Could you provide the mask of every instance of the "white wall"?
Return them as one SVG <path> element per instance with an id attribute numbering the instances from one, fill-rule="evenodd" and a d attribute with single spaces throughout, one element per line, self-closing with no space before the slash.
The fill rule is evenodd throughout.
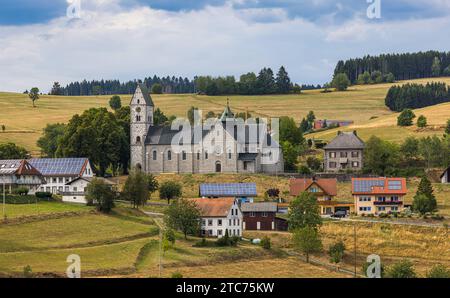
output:
<path id="1" fill-rule="evenodd" d="M 225 235 L 227 229 L 229 236 L 242 236 L 243 224 L 243 217 L 242 213 L 239 208 L 237 202 L 235 201 L 227 216 L 218 218 L 219 217 L 210 218 L 212 217 L 202 217 L 202 222 L 201 229 L 205 231 L 205 236 L 210 237 L 221 237 Z M 212 235 L 208 234 L 208 230 L 212 230 Z M 222 225 L 219 225 L 219 220 L 222 220 Z M 212 225 L 209 225 L 209 221 L 212 221 Z M 223 232 L 219 236 L 219 230 Z"/>

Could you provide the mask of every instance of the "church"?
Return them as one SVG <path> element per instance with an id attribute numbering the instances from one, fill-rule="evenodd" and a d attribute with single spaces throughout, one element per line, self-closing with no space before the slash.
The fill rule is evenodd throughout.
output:
<path id="1" fill-rule="evenodd" d="M 228 103 L 221 117 L 206 125 L 201 121 L 200 127 L 194 126 L 188 130 L 189 138 L 186 138 L 186 128 L 175 128 L 170 125 L 154 125 L 154 104 L 146 85 L 138 84 L 136 91 L 131 100 L 130 105 L 131 112 L 130 119 L 130 125 L 131 167 L 140 169 L 147 173 L 199 173 L 203 174 L 212 173 L 261 173 L 276 174 L 284 171 L 284 162 L 281 148 L 272 136 L 269 130 L 261 125 L 240 119 L 236 119 Z M 174 140 L 182 140 L 182 145 L 174 147 Z"/>

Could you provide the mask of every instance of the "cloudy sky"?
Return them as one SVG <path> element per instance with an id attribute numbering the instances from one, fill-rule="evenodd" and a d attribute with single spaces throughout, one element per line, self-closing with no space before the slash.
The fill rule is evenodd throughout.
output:
<path id="1" fill-rule="evenodd" d="M 450 51 L 450 0 L 381 0 L 381 19 L 371 19 L 367 17 L 368 0 L 72 0 L 0 0 L 0 91 L 21 91 L 37 85 L 44 93 L 50 89 L 53 81 L 58 81 L 64 85 L 71 81 L 86 79 L 115 79 L 126 80 L 145 77 L 155 74 L 161 76 L 171 75 L 192 77 L 196 75 L 235 75 L 269 66 L 275 69 L 282 65 L 286 66 L 293 80 L 299 84 L 322 83 L 329 81 L 337 60 L 383 53 L 434 50 Z M 75 1 L 81 3 L 80 18 L 68 18 L 67 9 Z"/>

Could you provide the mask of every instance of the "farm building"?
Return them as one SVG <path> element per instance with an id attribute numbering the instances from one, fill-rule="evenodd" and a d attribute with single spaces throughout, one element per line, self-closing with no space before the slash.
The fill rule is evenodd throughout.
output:
<path id="1" fill-rule="evenodd" d="M 64 187 L 64 191 L 60 192 L 62 196 L 62 200 L 65 202 L 87 204 L 86 195 L 86 190 L 88 185 L 94 178 L 92 177 L 79 177 L 67 183 Z M 109 187 L 113 188 L 116 184 L 111 181 L 107 179 L 101 178 L 96 178 L 94 179 L 99 179 L 105 182 Z"/>
<path id="2" fill-rule="evenodd" d="M 45 183 L 39 187 L 39 191 L 44 192 L 50 192 L 54 194 L 61 193 L 64 191 L 69 191 L 69 187 L 67 183 L 80 177 L 93 177 L 94 175 L 89 160 L 86 158 L 35 158 L 27 161 L 41 173 L 45 179 Z"/>
<path id="3" fill-rule="evenodd" d="M 20 187 L 24 187 L 28 188 L 30 192 L 34 193 L 38 190 L 39 186 L 46 182 L 41 172 L 31 165 L 28 161 L 24 160 L 0 160 L 0 188 L 2 192 L 4 191 L 10 193 L 15 189 Z"/>
<path id="4" fill-rule="evenodd" d="M 440 177 L 441 181 L 443 184 L 447 184 L 450 183 L 450 167 L 448 168 L 444 171 Z"/>
<path id="5" fill-rule="evenodd" d="M 403 197 L 407 194 L 406 179 L 404 178 L 352 178 L 352 193 L 355 203 L 355 210 L 358 215 L 363 215 L 372 214 L 377 215 L 384 213 L 400 212 L 404 210 Z"/>
<path id="6" fill-rule="evenodd" d="M 243 214 L 243 230 L 264 230 L 268 231 L 272 230 L 276 230 L 276 223 L 277 203 L 264 202 L 262 203 L 243 203 L 241 206 L 241 210 Z"/>
<path id="7" fill-rule="evenodd" d="M 257 195 L 256 183 L 225 183 L 223 184 L 200 184 L 199 190 L 200 194 L 199 193 L 200 197 L 205 198 L 214 198 L 233 197 L 238 199 L 239 203 L 252 202 Z"/>
<path id="8" fill-rule="evenodd" d="M 242 236 L 242 228 L 243 216 L 238 204 L 238 201 L 234 198 L 224 198 L 212 199 L 202 198 L 200 199 L 190 199 L 195 203 L 201 214 L 201 236 L 212 237 L 216 237 L 220 238 L 224 236 L 227 230 L 229 236 Z"/>
<path id="9" fill-rule="evenodd" d="M 318 203 L 320 207 L 320 211 L 321 215 L 331 215 L 338 211 L 344 211 L 348 214 L 354 211 L 354 204 L 351 203 L 339 202 L 334 199 L 337 195 L 337 179 L 333 178 L 332 179 L 318 178 L 314 177 L 312 178 L 291 179 L 290 184 L 290 194 L 293 196 L 297 196 L 304 192 L 308 192 L 312 193 L 316 196 Z"/>
<path id="10" fill-rule="evenodd" d="M 314 128 L 315 130 L 322 129 L 328 127 L 344 127 L 352 125 L 354 122 L 350 120 L 315 120 L 314 123 Z"/>

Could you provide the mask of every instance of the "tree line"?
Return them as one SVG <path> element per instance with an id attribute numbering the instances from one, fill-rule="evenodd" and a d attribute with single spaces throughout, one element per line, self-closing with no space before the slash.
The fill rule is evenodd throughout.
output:
<path id="1" fill-rule="evenodd" d="M 385 101 L 386 106 L 390 108 L 393 111 L 401 112 L 405 109 L 417 109 L 450 101 L 450 90 L 445 83 L 437 82 L 432 82 L 425 85 L 417 84 L 411 84 L 409 83 L 402 86 L 392 86 L 389 90 L 386 96 Z"/>
<path id="2" fill-rule="evenodd" d="M 335 75 L 339 73 L 345 73 L 353 84 L 357 82 L 360 75 L 366 72 L 371 73 L 378 71 L 385 75 L 392 73 L 396 80 L 407 80 L 421 78 L 435 77 L 441 75 L 450 76 L 450 52 L 427 51 L 427 52 L 408 53 L 396 54 L 384 54 L 377 56 L 372 56 L 368 55 L 361 58 L 356 58 L 338 62 L 335 69 Z"/>
<path id="3" fill-rule="evenodd" d="M 302 87 L 297 84 L 293 84 L 285 68 L 281 66 L 276 75 L 271 68 L 264 68 L 256 75 L 253 71 L 240 76 L 239 81 L 236 81 L 234 76 L 217 77 L 205 76 L 196 77 L 195 81 L 196 91 L 200 94 L 211 95 L 256 95 L 277 94 L 300 93 L 302 88 Z M 304 86 L 308 88 L 314 88 L 314 86 Z"/>
<path id="4" fill-rule="evenodd" d="M 195 89 L 193 80 L 186 78 L 172 76 L 162 77 L 154 76 L 145 78 L 143 81 L 139 80 L 133 80 L 125 82 L 121 82 L 118 80 L 94 80 L 90 81 L 84 80 L 80 82 L 72 82 L 63 87 L 57 82 L 55 82 L 50 93 L 52 95 L 79 96 L 101 95 L 124 94 L 132 94 L 135 92 L 137 84 L 142 82 L 150 89 L 155 85 L 161 85 L 163 93 L 171 93 L 175 94 L 186 93 L 194 93 Z"/>

